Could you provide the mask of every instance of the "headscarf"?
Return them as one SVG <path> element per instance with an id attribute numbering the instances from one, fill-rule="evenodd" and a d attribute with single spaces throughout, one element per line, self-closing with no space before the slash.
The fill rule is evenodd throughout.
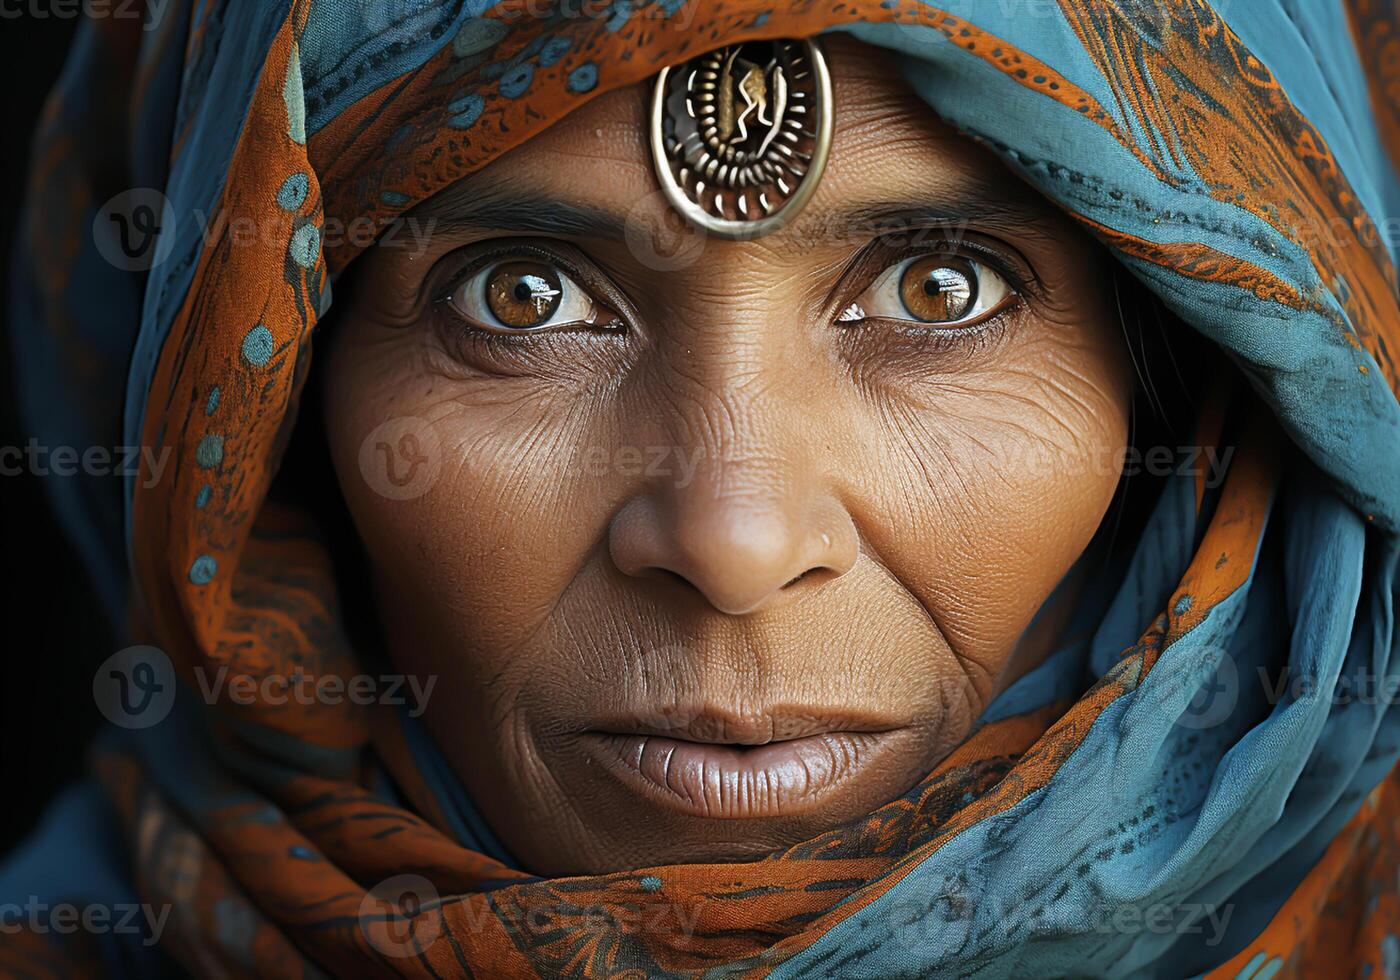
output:
<path id="1" fill-rule="evenodd" d="M 89 567 L 137 638 L 161 648 L 187 683 L 194 670 L 351 676 L 359 669 L 313 510 L 269 501 L 333 285 L 364 245 L 330 229 L 378 228 L 596 97 L 728 42 L 844 31 L 883 48 L 934 113 L 986 147 L 1089 231 L 1176 316 L 1220 347 L 1241 377 L 1201 410 L 1195 445 L 1238 448 L 1218 489 L 1189 471 L 1168 477 L 1144 530 L 1056 653 L 996 698 L 966 742 L 906 794 L 862 818 L 758 861 L 666 866 L 584 877 L 537 878 L 501 854 L 419 729 L 381 706 L 182 702 L 163 723 L 103 741 L 94 765 L 121 858 L 47 883 L 89 896 L 129 878 L 140 900 L 172 907 L 159 948 L 188 970 L 207 975 L 816 976 L 1394 976 L 1400 965 L 1395 596 L 1400 490 L 1396 215 L 1400 213 L 1400 13 L 1394 0 L 800 0 L 783 6 L 742 0 L 492 0 L 262 3 L 168 0 L 140 20 L 88 21 L 43 119 L 19 258 L 16 383 L 44 442 L 170 448 L 164 478 L 59 482 L 55 500 Z M 160 190 L 161 256 L 147 269 L 119 269 L 95 221 L 108 197 L 132 187 Z M 131 954 L 24 933 L 0 943 L 0 964 L 63 974 L 101 955 L 110 970 Z M 96 826 L 72 800 L 39 843 L 74 854 Z M 412 907 L 383 900 L 382 882 L 402 878 L 431 885 Z M 1191 706 L 1224 689 L 1229 707 L 1204 725 Z M 246 215 L 260 231 L 250 242 L 208 226 Z M 1274 694 L 1254 680 L 1259 671 L 1291 681 Z"/>

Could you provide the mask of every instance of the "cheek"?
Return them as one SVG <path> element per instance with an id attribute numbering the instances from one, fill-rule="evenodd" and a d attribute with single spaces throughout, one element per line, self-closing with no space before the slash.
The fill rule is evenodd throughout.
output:
<path id="1" fill-rule="evenodd" d="M 986 696 L 1018 639 L 1047 597 L 1088 545 L 1114 497 L 1126 442 L 1131 379 L 1113 331 L 1095 324 L 1065 328 L 1029 317 L 1018 326 L 1019 335 L 980 364 L 952 379 L 906 386 L 900 397 L 887 399 L 880 413 L 878 465 L 862 495 L 880 511 L 868 520 L 872 547 L 924 605 Z"/>
<path id="2" fill-rule="evenodd" d="M 382 343 L 357 339 L 376 334 L 346 324 L 329 365 L 327 423 L 342 489 L 369 554 L 398 659 L 407 669 L 439 671 L 469 686 L 490 677 L 496 698 L 540 684 L 539 657 L 571 643 L 539 644 L 556 612 L 589 590 L 583 571 L 604 565 L 608 522 L 655 464 L 637 444 L 648 411 L 580 382 L 539 384 L 527 379 L 465 379 L 443 369 L 423 343 L 386 331 Z M 843 384 L 834 374 L 823 417 L 856 440 L 844 479 L 846 504 L 875 558 L 932 618 L 984 700 L 1025 626 L 1092 537 L 1113 495 L 1127 430 L 1128 370 L 1113 331 L 1026 317 L 1006 340 L 958 369 L 919 379 L 907 371 L 879 392 Z M 416 455 L 428 475 L 402 489 L 389 478 L 392 469 L 402 480 Z M 820 387 L 814 366 L 806 387 Z"/>
<path id="3" fill-rule="evenodd" d="M 498 379 L 475 383 L 444 372 L 432 351 L 406 337 L 357 345 L 353 328 L 345 330 L 328 371 L 326 417 L 338 479 L 380 585 L 420 637 L 438 637 L 437 646 L 507 652 L 535 632 L 598 544 L 622 477 L 645 462 L 638 453 L 612 448 L 600 430 L 600 414 L 584 398 L 550 393 L 547 387 Z"/>

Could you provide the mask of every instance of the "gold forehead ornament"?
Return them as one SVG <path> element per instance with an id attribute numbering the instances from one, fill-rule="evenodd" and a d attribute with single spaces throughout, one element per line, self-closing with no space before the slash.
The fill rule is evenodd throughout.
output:
<path id="1" fill-rule="evenodd" d="M 832 136 L 832 89 L 826 62 L 815 40 L 749 41 L 715 50 L 659 73 L 653 96 L 650 139 L 656 171 L 666 198 L 690 223 L 724 239 L 747 239 L 769 234 L 789 222 L 812 197 L 827 162 Z"/>

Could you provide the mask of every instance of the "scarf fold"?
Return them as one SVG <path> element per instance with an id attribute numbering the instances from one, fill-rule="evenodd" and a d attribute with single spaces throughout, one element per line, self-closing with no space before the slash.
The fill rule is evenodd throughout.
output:
<path id="1" fill-rule="evenodd" d="M 1400 525 L 1400 308 L 1395 267 L 1400 250 L 1400 6 L 1393 0 L 802 0 L 779 7 L 745 0 L 566 2 L 243 3 L 170 0 L 145 21 L 88 20 L 42 122 L 16 272 L 16 385 L 41 443 L 169 449 L 164 476 L 50 481 L 58 509 L 114 614 L 130 608 L 130 632 L 166 653 L 185 683 L 168 720 L 101 740 L 94 765 L 140 900 L 173 907 L 159 949 L 198 975 L 271 976 L 1214 976 L 1396 975 L 1400 968 L 1400 720 L 1395 604 Z M 1194 445 L 1233 453 L 1219 487 L 1183 471 L 1166 478 L 1141 536 L 1098 582 L 1059 650 L 993 702 L 968 740 L 909 792 L 862 819 L 757 862 L 663 867 L 551 880 L 515 867 L 418 728 L 386 709 L 343 704 L 204 703 L 192 693 L 194 671 L 348 677 L 360 672 L 314 515 L 267 498 L 290 442 L 317 326 L 360 245 L 345 229 L 379 229 L 591 99 L 727 42 L 829 32 L 881 45 L 933 112 L 983 144 L 1095 235 L 1179 319 L 1217 344 L 1235 366 L 1200 416 Z M 148 188 L 163 223 L 157 257 L 127 269 L 103 202 L 130 187 Z M 23 934 L 0 943 L 0 966 L 71 976 L 77 961 L 117 963 L 112 947 Z M 236 239 L 239 218 L 255 220 L 255 240 Z"/>

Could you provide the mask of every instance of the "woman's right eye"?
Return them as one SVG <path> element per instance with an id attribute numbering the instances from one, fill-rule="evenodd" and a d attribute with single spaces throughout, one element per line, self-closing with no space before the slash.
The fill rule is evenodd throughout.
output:
<path id="1" fill-rule="evenodd" d="M 565 272 L 551 263 L 535 259 L 513 259 L 486 265 L 455 288 L 444 300 L 459 317 L 475 328 L 500 333 L 535 333 L 562 328 L 611 326 L 619 321 L 617 314 L 605 307 Z"/>

